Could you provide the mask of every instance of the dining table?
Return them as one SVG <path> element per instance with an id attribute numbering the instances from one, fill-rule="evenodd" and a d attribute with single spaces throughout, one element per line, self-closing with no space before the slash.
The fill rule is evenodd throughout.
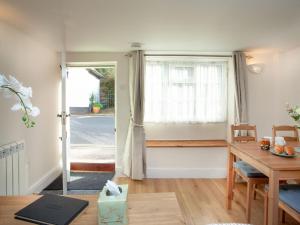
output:
<path id="1" fill-rule="evenodd" d="M 128 208 L 127 212 L 128 220 L 128 225 L 186 225 L 185 216 L 184 218 L 175 193 L 171 192 L 167 192 L 165 193 L 148 193 L 128 194 Z M 15 219 L 15 213 L 40 198 L 42 195 L 28 195 L 24 196 L 0 196 L 0 225 L 26 225 L 30 223 Z M 98 200 L 98 195 L 71 195 L 67 197 L 77 198 L 88 201 L 89 203 L 88 207 L 72 221 L 71 225 L 99 225 L 98 216 L 99 216 L 97 200 Z M 121 222 L 116 222 L 114 223 L 104 223 L 107 224 L 124 224 Z"/>
<path id="2" fill-rule="evenodd" d="M 294 147 L 297 151 L 295 157 L 283 157 L 272 154 L 269 150 L 261 150 L 259 142 L 249 142 L 247 143 L 228 143 L 228 153 L 227 176 L 227 192 L 226 205 L 227 209 L 231 209 L 233 193 L 232 191 L 235 180 L 234 175 L 234 163 L 236 158 L 240 159 L 249 164 L 261 172 L 269 178 L 268 199 L 268 225 L 279 225 L 279 182 L 282 180 L 295 180 L 300 179 L 300 154 L 298 151 L 300 144 L 300 142 L 288 142 L 287 144 Z"/>

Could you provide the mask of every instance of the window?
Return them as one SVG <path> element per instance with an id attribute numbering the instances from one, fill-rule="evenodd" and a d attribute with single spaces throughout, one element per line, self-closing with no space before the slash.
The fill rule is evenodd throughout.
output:
<path id="1" fill-rule="evenodd" d="M 189 123 L 224 122 L 227 118 L 227 62 L 223 61 L 200 61 L 196 59 L 171 59 L 160 57 L 146 57 L 145 87 L 145 122 L 160 123 Z"/>

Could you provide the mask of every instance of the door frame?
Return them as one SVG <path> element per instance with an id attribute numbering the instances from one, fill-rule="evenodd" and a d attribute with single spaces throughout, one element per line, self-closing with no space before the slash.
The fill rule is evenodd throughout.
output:
<path id="1" fill-rule="evenodd" d="M 67 101 L 67 82 L 68 74 L 66 64 L 66 57 L 65 52 L 62 52 L 61 55 L 61 66 L 60 64 L 61 70 L 61 110 L 60 114 L 56 115 L 61 118 L 61 137 L 62 159 L 62 174 L 63 194 L 66 195 L 67 193 L 67 184 L 69 180 L 70 182 L 70 166 L 68 154 L 68 150 L 70 146 L 70 142 L 69 127 L 69 120 L 67 119 L 69 116 L 69 109 Z"/>
<path id="2" fill-rule="evenodd" d="M 117 111 L 117 89 L 116 91 L 117 83 L 117 62 L 115 61 L 103 61 L 99 62 L 68 62 L 65 64 L 66 68 L 67 69 L 71 67 L 76 68 L 91 68 L 107 66 L 112 66 L 115 68 L 114 79 L 115 86 L 114 95 L 114 103 L 115 111 L 114 115 L 115 145 L 115 152 L 114 163 L 112 164 L 107 163 L 103 163 L 102 167 L 98 165 L 100 165 L 100 164 L 92 166 L 87 163 L 74 163 L 75 165 L 71 164 L 70 160 L 69 162 L 68 162 L 66 167 L 70 166 L 69 167 L 70 170 L 75 169 L 77 169 L 83 171 L 91 169 L 99 170 L 101 167 L 101 171 L 115 171 L 117 160 L 117 137 L 118 133 L 116 128 L 117 126 L 117 119 L 116 121 L 117 115 L 116 117 Z M 66 151 L 67 151 L 67 157 L 70 150 L 70 145 L 69 145 Z M 66 84 L 65 87 L 67 86 Z"/>

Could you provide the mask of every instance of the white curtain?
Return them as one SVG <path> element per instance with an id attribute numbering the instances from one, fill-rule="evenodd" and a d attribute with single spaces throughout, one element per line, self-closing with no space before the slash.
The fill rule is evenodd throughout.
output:
<path id="1" fill-rule="evenodd" d="M 224 122 L 227 118 L 227 62 L 209 62 L 167 61 L 147 60 L 146 64 L 145 85 L 145 122 L 162 123 L 181 123 L 185 122 L 189 123 Z"/>
<path id="2" fill-rule="evenodd" d="M 144 113 L 144 52 L 139 50 L 132 52 L 129 61 L 129 80 L 130 102 L 130 118 L 128 131 L 123 158 L 123 170 L 124 174 L 131 178 L 135 180 L 140 180 L 144 178 L 145 172 L 145 136 L 143 123 Z"/>

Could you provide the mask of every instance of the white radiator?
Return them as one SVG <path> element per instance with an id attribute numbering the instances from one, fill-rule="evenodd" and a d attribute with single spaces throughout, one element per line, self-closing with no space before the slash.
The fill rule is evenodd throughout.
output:
<path id="1" fill-rule="evenodd" d="M 25 151 L 25 145 L 24 141 L 19 141 L 1 146 L 0 147 L 0 195 L 20 195 L 25 194 L 26 190 L 27 182 L 27 171 Z"/>

